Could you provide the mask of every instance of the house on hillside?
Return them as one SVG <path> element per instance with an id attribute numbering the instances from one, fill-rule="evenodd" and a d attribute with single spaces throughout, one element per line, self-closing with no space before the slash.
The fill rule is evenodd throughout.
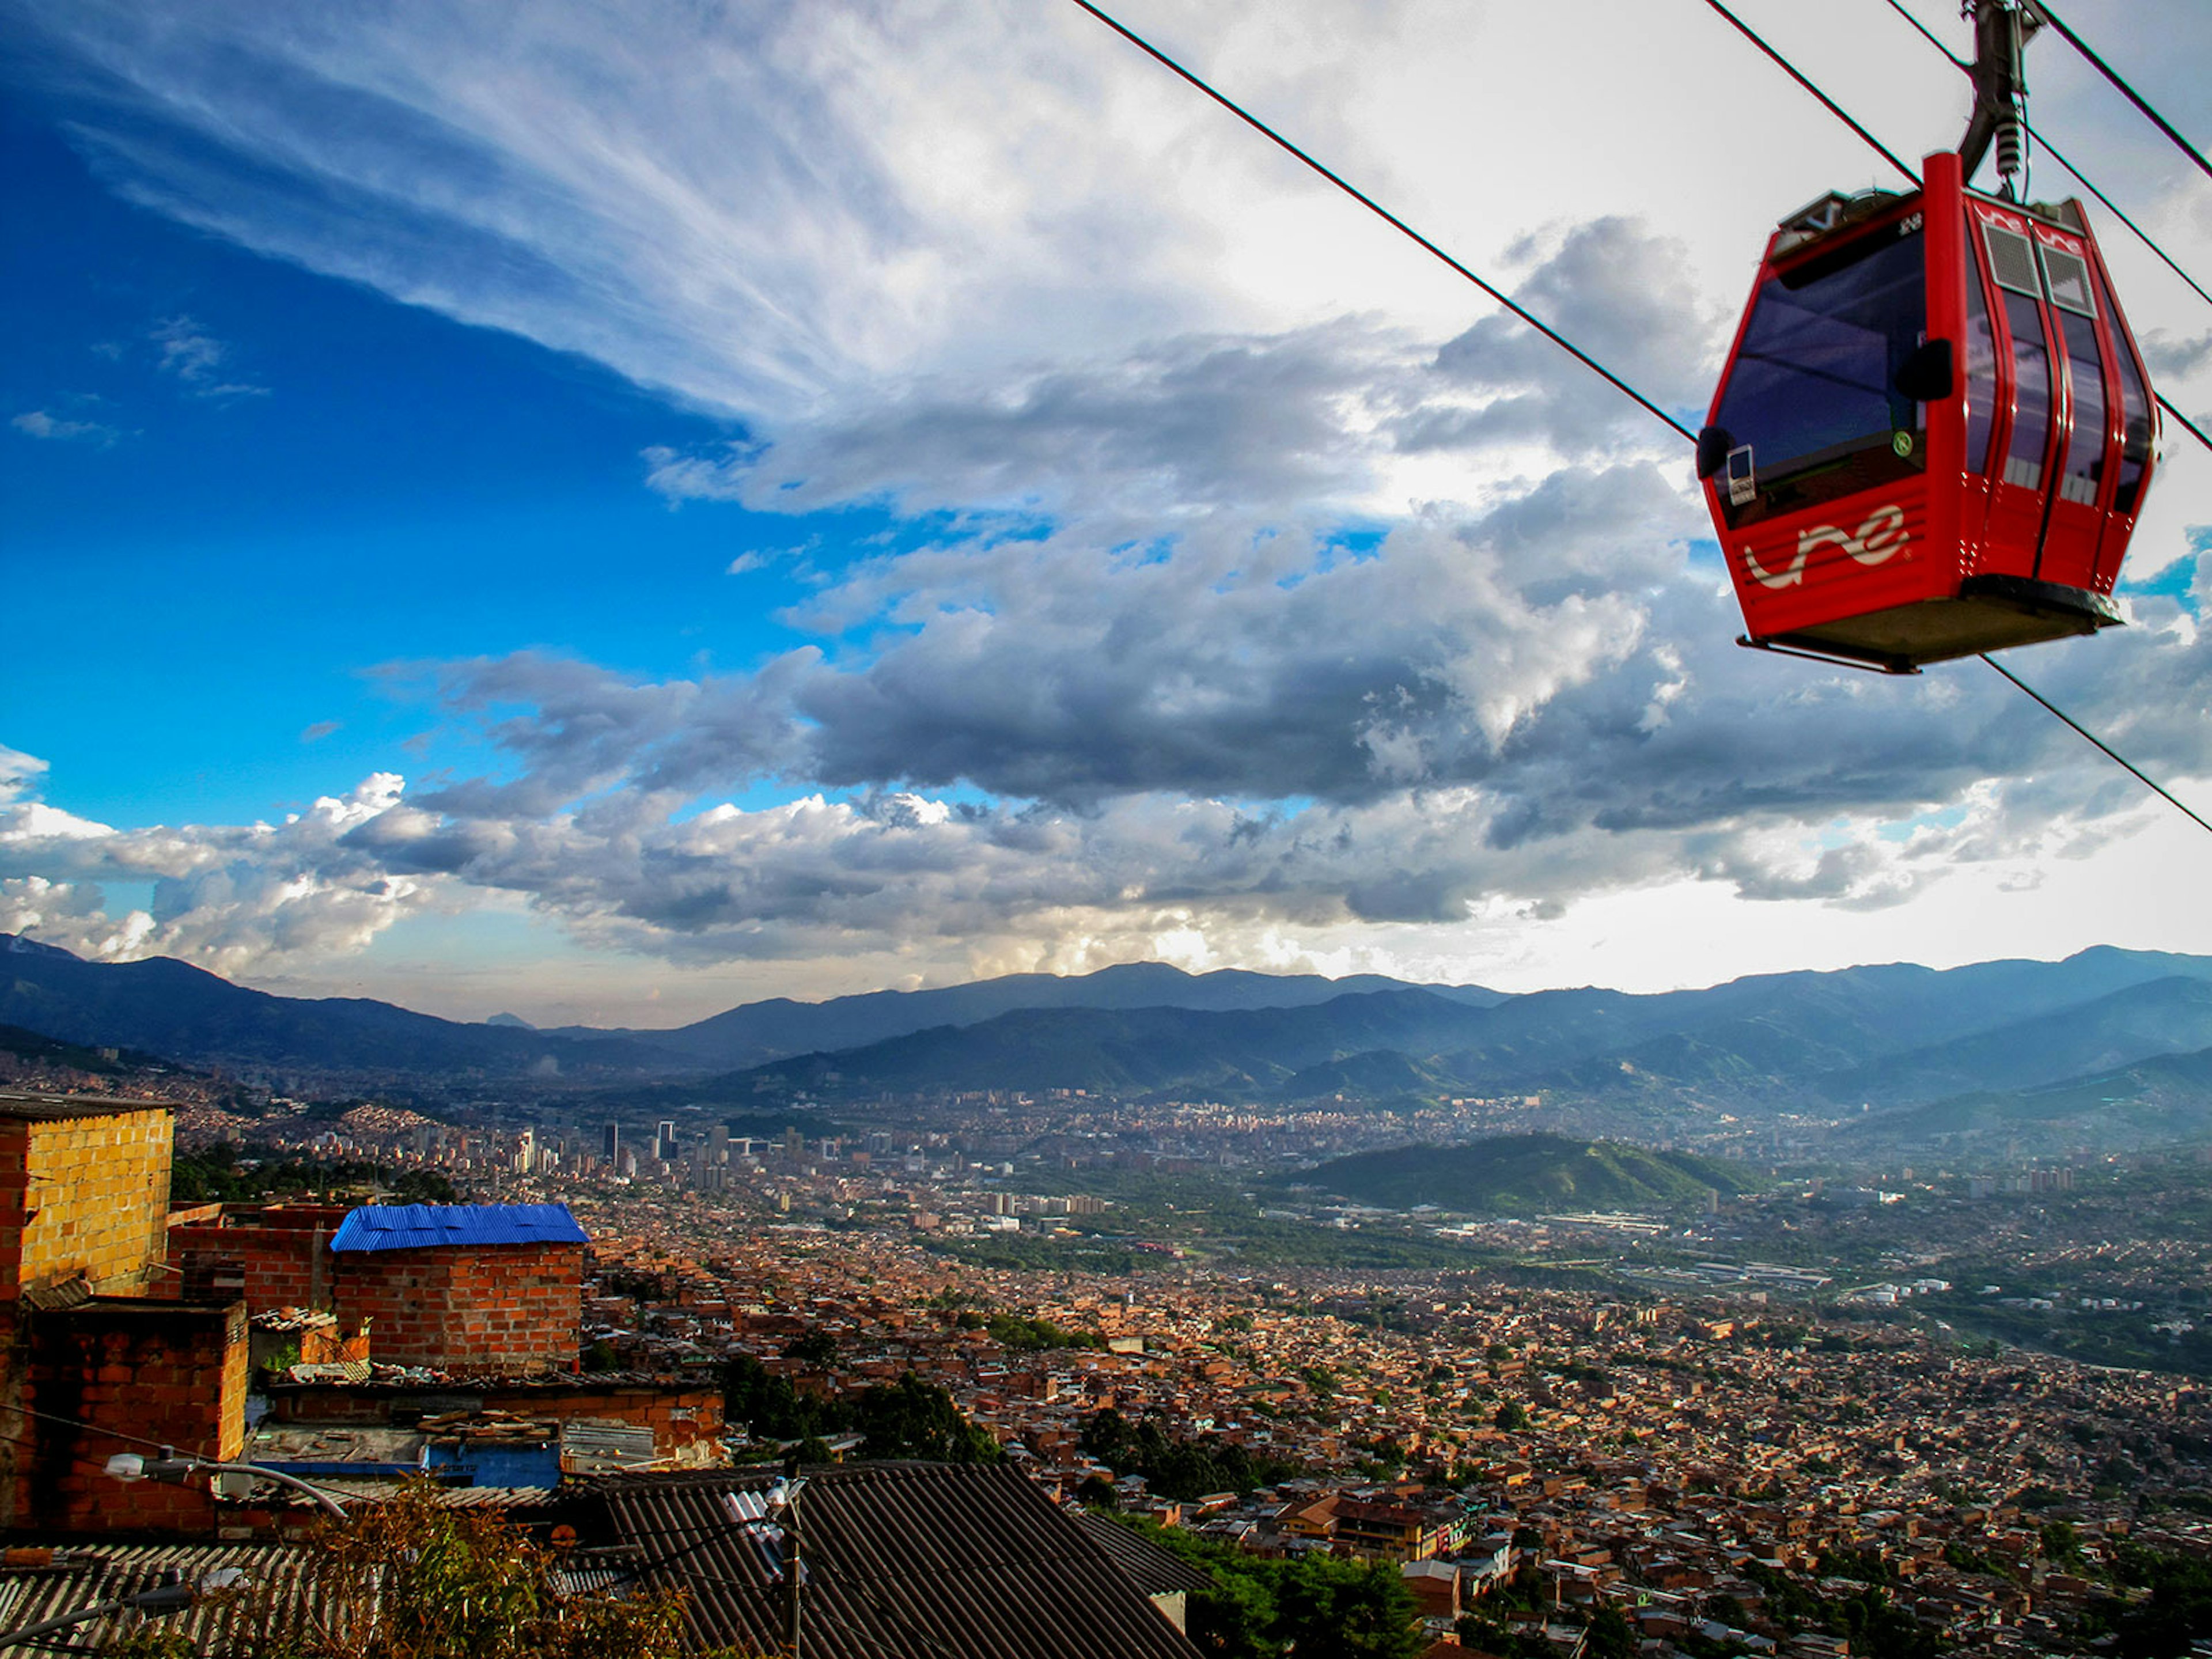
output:
<path id="1" fill-rule="evenodd" d="M 590 1238 L 562 1204 L 362 1206 L 349 1212 L 329 1240 L 333 1295 L 343 1322 L 372 1322 L 374 1358 L 380 1362 L 510 1375 L 574 1369 L 578 1353 L 584 1250 Z"/>

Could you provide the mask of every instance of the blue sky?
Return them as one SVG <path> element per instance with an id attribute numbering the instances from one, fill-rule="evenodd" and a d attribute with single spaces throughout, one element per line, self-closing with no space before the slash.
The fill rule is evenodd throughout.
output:
<path id="1" fill-rule="evenodd" d="M 1881 683 L 1741 653 L 1686 465 L 1667 434 L 1082 18 L 1046 4 L 635 11 L 619 32 L 594 8 L 393 5 L 372 16 L 220 1 L 180 14 L 106 4 L 0 11 L 10 349 L 0 356 L 0 574 L 18 622 L 0 685 L 0 925 L 108 958 L 167 951 L 272 989 L 368 992 L 443 1012 L 657 1022 L 739 1001 L 1134 959 L 1641 988 L 1857 960 L 2058 954 L 2095 941 L 2212 950 L 2212 911 L 2149 873 L 2202 864 L 2197 840 L 1983 670 Z M 1413 1 L 1131 13 L 1694 420 L 1774 211 L 1879 176 L 1863 150 L 1724 33 L 1613 0 L 1469 13 Z M 2200 635 L 2212 467 L 2170 448 L 2130 568 L 2136 627 L 2017 665 L 2185 792 L 2212 777 L 2212 660 Z M 2035 113 L 2197 272 L 2212 271 L 2212 189 L 2053 41 L 2037 44 Z M 1747 14 L 1908 154 L 1951 142 L 1964 107 L 1956 76 L 1905 33 L 1769 0 Z M 2081 0 L 2073 21 L 2202 141 L 2212 24 L 2191 6 Z M 2212 313 L 2113 231 L 2106 246 L 2169 394 L 2212 410 Z"/>

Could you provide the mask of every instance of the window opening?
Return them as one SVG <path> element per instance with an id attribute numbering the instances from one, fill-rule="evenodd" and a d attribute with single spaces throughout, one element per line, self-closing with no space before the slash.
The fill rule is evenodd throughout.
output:
<path id="1" fill-rule="evenodd" d="M 1970 258 L 1966 275 L 1967 301 L 1966 339 L 1966 467 L 1970 472 L 1986 475 L 1996 417 L 1997 346 L 1994 327 L 1983 292 L 1978 262 Z"/>
<path id="2" fill-rule="evenodd" d="M 2119 466 L 2111 511 L 2124 516 L 2135 514 L 2152 447 L 2153 427 L 2150 401 L 2122 319 L 2100 276 L 2096 284 L 2118 347 L 2116 360 L 2121 393 L 2123 433 Z"/>
<path id="3" fill-rule="evenodd" d="M 1878 229 L 1826 256 L 1767 279 L 1759 290 L 1715 418 L 1738 447 L 1749 449 L 1747 488 L 1731 488 L 1723 507 L 1732 526 L 1825 502 L 1916 474 L 1925 467 L 1925 409 L 1896 388 L 1896 374 L 1926 336 L 1924 240 L 1918 230 Z"/>
<path id="4" fill-rule="evenodd" d="M 2103 470 L 2106 435 L 2106 410 L 2100 347 L 2093 319 L 2069 311 L 2058 316 L 2067 350 L 2072 395 L 2072 416 L 2069 440 L 2060 476 L 2059 492 L 2062 498 L 2085 506 L 2095 506 Z"/>
<path id="5" fill-rule="evenodd" d="M 2001 295 L 2011 337 L 2014 390 L 2014 416 L 2003 471 L 2004 483 L 2040 490 L 2053 404 L 2050 354 L 2045 345 L 2040 304 L 2023 294 L 2006 292 Z"/>

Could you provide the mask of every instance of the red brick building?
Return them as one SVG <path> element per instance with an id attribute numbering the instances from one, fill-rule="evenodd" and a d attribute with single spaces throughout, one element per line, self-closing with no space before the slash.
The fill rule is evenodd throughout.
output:
<path id="1" fill-rule="evenodd" d="M 232 1205 L 209 1204 L 170 1215 L 167 1258 L 179 1283 L 210 1278 L 237 1285 L 252 1314 L 288 1307 L 329 1310 L 332 1301 L 331 1241 L 349 1212 L 349 1206 L 306 1204 Z"/>
<path id="2" fill-rule="evenodd" d="M 379 1362 L 509 1375 L 574 1370 L 577 1360 L 586 1234 L 562 1204 L 513 1206 L 400 1206 L 362 1207 L 348 1215 L 329 1243 L 336 1309 L 345 1327 L 369 1326 L 371 1353 Z"/>

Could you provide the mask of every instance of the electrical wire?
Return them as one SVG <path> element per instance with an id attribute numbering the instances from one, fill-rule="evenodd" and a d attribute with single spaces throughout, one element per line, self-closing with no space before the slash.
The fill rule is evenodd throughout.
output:
<path id="1" fill-rule="evenodd" d="M 1483 291 L 1489 297 L 1593 371 L 1688 441 L 1696 441 L 1694 431 L 1421 233 L 1277 131 L 1089 0 L 1072 0 L 1073 3 L 1231 113 Z"/>
<path id="2" fill-rule="evenodd" d="M 1240 119 L 1478 287 L 1489 296 L 1616 387 L 1684 438 L 1696 441 L 1689 428 L 1554 329 L 1543 323 L 1389 210 L 1090 0 L 1071 0 L 1073 3 Z M 1895 167 L 1917 184 L 1917 177 L 1865 129 L 1717 0 L 1705 1 Z M 1984 653 L 1981 659 L 2102 752 L 2210 832 L 2212 826 L 2126 759 Z M 2159 403 L 2212 452 L 2212 441 L 2160 395 Z"/>
<path id="3" fill-rule="evenodd" d="M 2165 134 L 2209 178 L 2212 178 L 2212 164 L 2056 14 L 2046 0 L 2035 0 L 2034 10 Z"/>
<path id="4" fill-rule="evenodd" d="M 13 1414 L 38 1419 L 122 1441 L 165 1450 L 174 1449 L 174 1443 L 153 1440 L 74 1418 L 18 1405 L 0 1407 L 0 1414 Z M 205 1454 L 191 1453 L 190 1455 L 204 1458 Z"/>

